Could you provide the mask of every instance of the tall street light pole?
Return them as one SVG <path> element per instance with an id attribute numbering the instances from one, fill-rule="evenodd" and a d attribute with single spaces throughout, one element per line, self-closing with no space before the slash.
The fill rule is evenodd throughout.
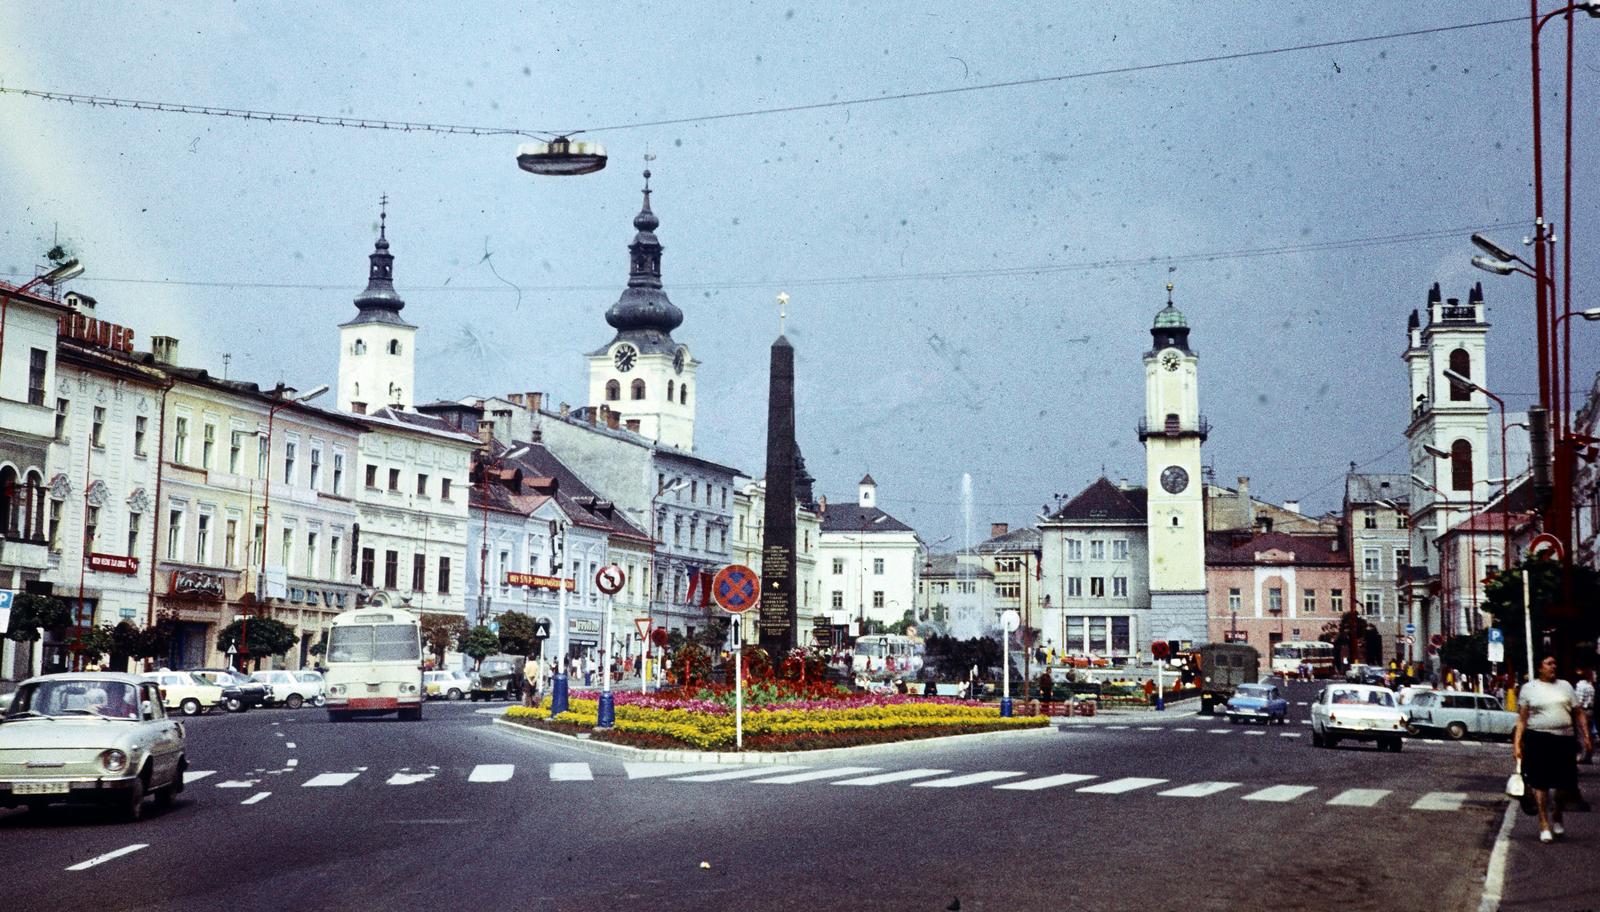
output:
<path id="1" fill-rule="evenodd" d="M 54 288 L 65 282 L 82 274 L 85 269 L 77 258 L 70 258 L 20 286 L 0 288 L 0 368 L 3 368 L 5 330 L 9 304 L 13 297 L 20 297 L 34 287 L 42 284 Z"/>

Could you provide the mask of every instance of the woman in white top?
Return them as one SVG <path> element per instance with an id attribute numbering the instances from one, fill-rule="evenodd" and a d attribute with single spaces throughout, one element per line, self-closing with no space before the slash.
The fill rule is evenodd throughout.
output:
<path id="1" fill-rule="evenodd" d="M 1557 679 L 1557 664 L 1554 656 L 1544 655 L 1537 666 L 1537 679 L 1523 684 L 1518 694 L 1519 718 L 1514 734 L 1514 755 L 1520 761 L 1527 788 L 1533 792 L 1538 811 L 1541 842 L 1548 843 L 1564 833 L 1561 792 L 1577 792 L 1577 783 L 1575 734 L 1579 734 L 1586 751 L 1592 749 L 1585 713 L 1578 704 L 1574 690 L 1568 683 Z"/>

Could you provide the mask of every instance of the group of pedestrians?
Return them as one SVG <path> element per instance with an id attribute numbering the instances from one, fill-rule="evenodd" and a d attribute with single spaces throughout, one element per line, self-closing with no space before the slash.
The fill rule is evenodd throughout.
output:
<path id="1" fill-rule="evenodd" d="M 1535 678 L 1522 685 L 1518 693 L 1518 719 L 1513 738 L 1513 751 L 1527 792 L 1531 794 L 1540 827 L 1539 841 L 1550 844 L 1565 833 L 1563 813 L 1566 802 L 1583 803 L 1578 791 L 1577 764 L 1591 763 L 1595 736 L 1593 671 L 1582 672 L 1576 687 L 1557 677 L 1557 659 L 1552 655 L 1544 655 L 1537 665 Z"/>

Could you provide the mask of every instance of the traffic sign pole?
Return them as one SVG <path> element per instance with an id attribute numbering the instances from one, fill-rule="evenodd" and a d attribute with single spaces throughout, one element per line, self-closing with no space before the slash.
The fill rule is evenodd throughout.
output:
<path id="1" fill-rule="evenodd" d="M 624 579 L 622 569 L 615 565 L 608 565 L 597 571 L 595 581 L 597 587 L 605 596 L 604 626 L 600 654 L 602 665 L 602 691 L 599 702 L 597 728 L 608 729 L 613 728 L 615 719 L 614 700 L 611 685 L 611 669 L 612 625 L 614 594 L 621 589 Z"/>
<path id="2" fill-rule="evenodd" d="M 567 670 L 568 640 L 567 595 L 566 581 L 563 577 L 560 581 L 558 604 L 558 661 L 557 672 L 553 678 L 551 697 L 551 718 L 568 711 L 569 701 L 569 684 Z"/>

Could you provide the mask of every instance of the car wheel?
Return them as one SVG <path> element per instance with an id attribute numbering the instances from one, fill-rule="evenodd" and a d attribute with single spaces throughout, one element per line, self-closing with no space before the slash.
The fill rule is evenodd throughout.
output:
<path id="1" fill-rule="evenodd" d="M 1450 739 L 1458 741 L 1462 740 L 1468 735 L 1468 730 L 1464 723 L 1458 722 L 1452 722 L 1446 727 L 1446 732 Z"/>
<path id="2" fill-rule="evenodd" d="M 1399 737 L 1396 737 L 1392 739 L 1390 747 L 1391 751 L 1397 753 L 1401 752 L 1403 748 L 1403 739 Z"/>
<path id="3" fill-rule="evenodd" d="M 458 701 L 462 699 L 463 695 L 462 691 L 453 687 L 447 694 L 447 698 L 452 701 Z"/>
<path id="4" fill-rule="evenodd" d="M 1316 748 L 1321 748 L 1325 746 L 1322 734 L 1313 727 L 1311 734 L 1311 745 Z"/>
<path id="5" fill-rule="evenodd" d="M 1414 724 L 1407 722 L 1405 726 L 1407 733 L 1415 737 L 1422 735 L 1422 730 Z"/>
<path id="6" fill-rule="evenodd" d="M 201 705 L 198 700 L 191 698 L 181 700 L 180 707 L 181 713 L 186 716 L 193 716 L 198 715 L 201 711 Z"/>
<path id="7" fill-rule="evenodd" d="M 127 822 L 137 822 L 143 817 L 148 771 L 147 766 L 145 772 L 135 778 L 123 798 L 123 803 L 120 809 L 122 818 Z"/>
<path id="8" fill-rule="evenodd" d="M 176 775 L 170 790 L 173 795 L 175 795 L 183 792 L 185 787 L 185 778 L 188 767 L 186 756 L 181 756 L 179 762 Z"/>
<path id="9" fill-rule="evenodd" d="M 298 710 L 303 705 L 304 699 L 300 694 L 296 693 L 290 695 L 285 701 L 286 707 L 292 710 Z"/>
<path id="10" fill-rule="evenodd" d="M 228 698 L 225 702 L 225 707 L 228 712 L 242 712 L 245 708 L 242 699 L 236 698 Z"/>
<path id="11" fill-rule="evenodd" d="M 1324 735 L 1324 741 L 1327 748 L 1332 749 L 1336 749 L 1340 739 L 1336 736 L 1329 733 Z"/>

